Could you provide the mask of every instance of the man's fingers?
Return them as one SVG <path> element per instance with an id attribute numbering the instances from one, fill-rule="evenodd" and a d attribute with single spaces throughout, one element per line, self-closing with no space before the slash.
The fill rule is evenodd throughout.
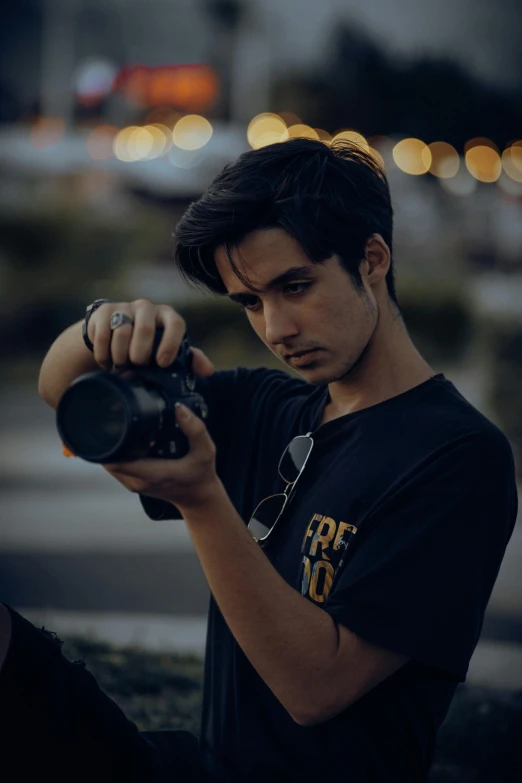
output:
<path id="1" fill-rule="evenodd" d="M 185 406 L 181 404 L 176 404 L 176 418 L 182 430 L 189 440 L 190 450 L 200 450 L 203 448 L 208 451 L 209 457 L 213 458 L 215 454 L 215 446 L 205 425 L 202 419 Z"/>
<path id="2" fill-rule="evenodd" d="M 183 318 L 169 306 L 163 305 L 158 308 L 156 315 L 156 325 L 164 328 L 163 335 L 157 350 L 156 359 L 158 365 L 163 367 L 168 366 L 174 361 L 178 353 L 184 335 L 186 330 L 186 324 Z"/>

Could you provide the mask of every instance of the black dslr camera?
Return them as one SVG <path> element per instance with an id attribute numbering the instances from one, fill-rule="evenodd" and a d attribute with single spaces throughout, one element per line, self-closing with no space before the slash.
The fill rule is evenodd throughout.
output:
<path id="1" fill-rule="evenodd" d="M 115 368 L 111 372 L 97 371 L 80 376 L 66 389 L 59 402 L 56 413 L 57 428 L 63 443 L 75 455 L 92 463 L 116 463 L 148 458 L 176 459 L 185 456 L 189 449 L 187 439 L 175 419 L 175 402 L 181 402 L 204 420 L 209 412 L 203 397 L 195 392 L 195 379 L 192 373 L 192 352 L 185 334 L 176 359 L 169 367 L 163 368 L 156 365 L 155 356 L 164 329 L 157 329 L 155 337 L 151 363 L 147 366 L 129 364 Z M 161 500 L 140 495 L 142 506 L 149 517 L 154 520 L 179 519 L 182 515 L 173 505 Z"/>
<path id="2" fill-rule="evenodd" d="M 195 393 L 195 379 L 192 373 L 192 352 L 185 334 L 176 359 L 169 367 L 163 368 L 156 365 L 155 356 L 163 330 L 158 328 L 155 338 L 151 364 L 147 366 L 129 364 L 115 368 L 110 372 L 98 371 L 81 375 L 66 389 L 59 402 L 56 413 L 57 428 L 65 446 L 78 457 L 93 463 L 114 463 L 149 458 L 177 459 L 188 453 L 188 442 L 175 419 L 175 402 L 181 402 L 204 420 L 209 410 L 200 394 Z"/>

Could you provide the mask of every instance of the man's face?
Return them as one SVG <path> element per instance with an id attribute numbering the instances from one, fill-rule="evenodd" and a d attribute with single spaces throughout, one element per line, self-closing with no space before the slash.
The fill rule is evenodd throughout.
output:
<path id="1" fill-rule="evenodd" d="M 234 261 L 239 270 L 261 293 L 255 293 L 242 283 L 233 270 L 222 247 L 216 251 L 216 265 L 229 296 L 244 307 L 252 327 L 268 348 L 287 365 L 298 371 L 307 382 L 318 385 L 327 384 L 347 376 L 357 363 L 369 343 L 378 320 L 378 308 L 370 287 L 366 281 L 364 291 L 357 290 L 335 256 L 321 264 L 313 264 L 298 243 L 281 228 L 254 231 L 248 235 L 239 246 L 239 254 L 233 250 Z M 310 351 L 301 357 L 295 355 Z"/>

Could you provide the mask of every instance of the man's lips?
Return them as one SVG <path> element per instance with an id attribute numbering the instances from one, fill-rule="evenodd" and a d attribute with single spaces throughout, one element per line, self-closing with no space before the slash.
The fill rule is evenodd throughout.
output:
<path id="1" fill-rule="evenodd" d="M 311 358 L 313 354 L 322 349 L 316 348 L 312 349 L 309 349 L 305 351 L 300 351 L 293 353 L 285 355 L 285 359 L 292 362 L 297 365 L 305 364 Z"/>

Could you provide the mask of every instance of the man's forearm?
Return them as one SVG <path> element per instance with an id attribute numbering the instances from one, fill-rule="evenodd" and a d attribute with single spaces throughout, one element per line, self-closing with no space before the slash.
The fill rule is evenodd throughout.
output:
<path id="1" fill-rule="evenodd" d="M 204 572 L 214 597 L 237 642 L 261 677 L 297 723 L 306 723 L 310 717 L 311 705 L 320 706 L 324 693 L 323 682 L 337 653 L 338 637 L 336 625 L 328 614 L 308 601 L 282 579 L 254 540 L 224 490 L 220 484 L 211 502 L 197 510 L 182 511 Z"/>
<path id="2" fill-rule="evenodd" d="M 40 372 L 38 386 L 38 391 L 43 400 L 52 407 L 56 408 L 62 394 L 72 381 L 84 373 L 100 369 L 95 360 L 93 355 L 85 345 L 82 336 L 82 320 L 67 328 L 54 342 L 45 357 Z"/>

